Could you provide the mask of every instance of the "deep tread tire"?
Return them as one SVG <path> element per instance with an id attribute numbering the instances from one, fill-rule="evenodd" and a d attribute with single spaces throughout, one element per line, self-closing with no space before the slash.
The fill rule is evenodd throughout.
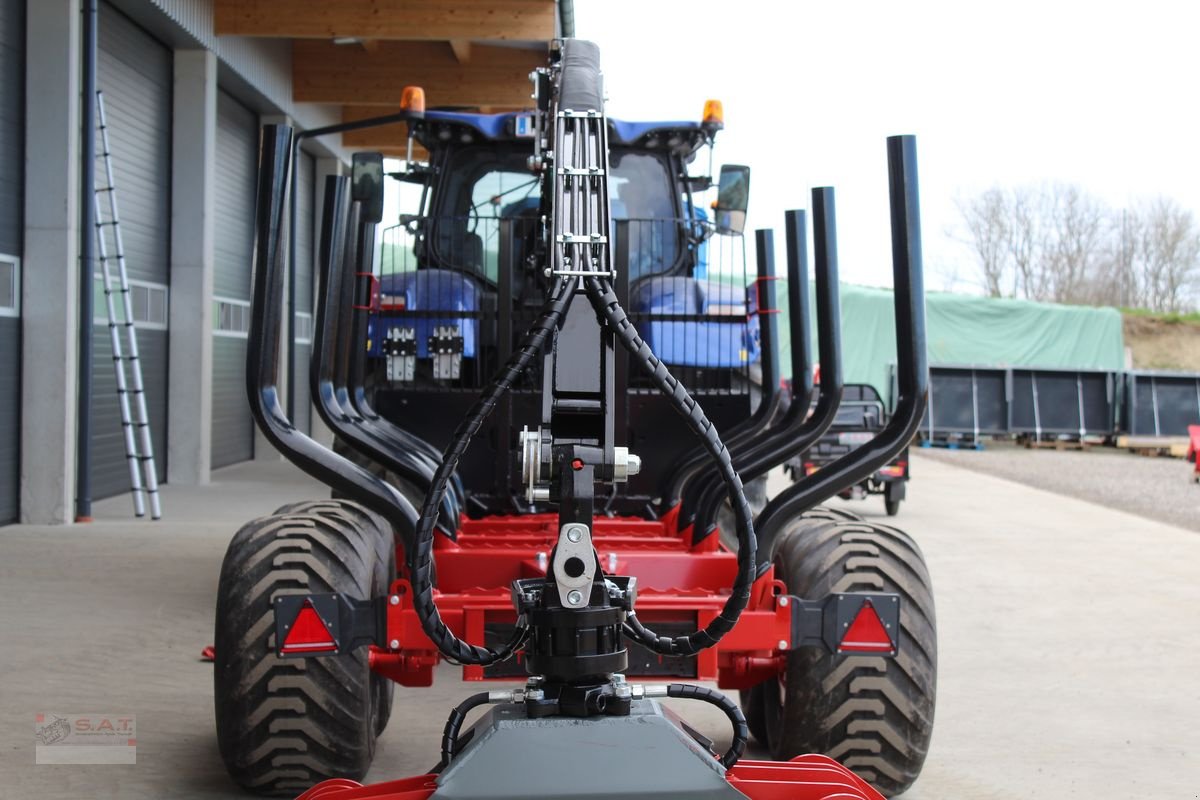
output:
<path id="1" fill-rule="evenodd" d="M 739 705 L 746 719 L 747 726 L 753 738 L 762 745 L 767 746 L 768 742 L 766 727 L 765 710 L 762 695 L 761 685 L 748 689 L 739 690 Z"/>
<path id="2" fill-rule="evenodd" d="M 218 746 L 229 773 L 240 786 L 262 794 L 293 797 L 319 781 L 334 777 L 361 779 L 371 764 L 380 717 L 390 711 L 390 692 L 385 693 L 367 665 L 366 647 L 340 657 L 281 660 L 274 655 L 273 599 L 279 595 L 337 591 L 363 598 L 385 594 L 395 573 L 393 537 L 389 526 L 375 514 L 349 502 L 327 500 L 287 505 L 277 514 L 247 522 L 230 543 L 222 566 L 216 614 L 214 693 Z"/>
<path id="3" fill-rule="evenodd" d="M 820 505 L 806 511 L 802 515 L 802 519 L 813 520 L 820 520 L 837 522 L 844 521 L 860 521 L 864 518 L 855 512 L 842 508 Z"/>
<path id="4" fill-rule="evenodd" d="M 889 797 L 903 792 L 917 779 L 927 753 L 933 726 L 936 676 L 936 634 L 934 606 L 929 576 L 919 547 L 905 533 L 886 525 L 855 521 L 831 522 L 815 526 L 809 520 L 798 519 L 784 532 L 775 554 L 776 577 L 784 581 L 790 594 L 815 599 L 834 592 L 897 592 L 902 600 L 900 649 L 897 658 L 831 655 L 820 648 L 804 648 L 790 653 L 784 679 L 757 687 L 763 694 L 767 738 L 774 758 L 782 761 L 803 753 L 824 753 L 840 761 Z"/>

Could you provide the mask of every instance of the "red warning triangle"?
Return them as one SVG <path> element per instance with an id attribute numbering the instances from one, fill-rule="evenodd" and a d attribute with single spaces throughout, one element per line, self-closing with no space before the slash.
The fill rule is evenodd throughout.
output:
<path id="1" fill-rule="evenodd" d="M 281 651 L 286 652 L 314 652 L 337 651 L 337 645 L 332 634 L 312 605 L 311 601 L 306 600 L 285 639 Z"/>
<path id="2" fill-rule="evenodd" d="M 862 606 L 845 633 L 838 647 L 839 652 L 892 652 L 895 646 L 875 608 L 868 599 Z"/>

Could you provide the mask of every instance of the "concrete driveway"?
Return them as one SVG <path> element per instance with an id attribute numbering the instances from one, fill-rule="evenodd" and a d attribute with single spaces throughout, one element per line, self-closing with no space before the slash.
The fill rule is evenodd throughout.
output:
<path id="1" fill-rule="evenodd" d="M 925 770 L 906 800 L 961 800 L 1003 798 L 1200 798 L 1200 580 L 1200 534 L 915 456 L 908 500 L 896 521 L 922 544 L 931 567 L 938 607 L 940 666 L 936 730 Z M 210 641 L 217 572 L 225 546 L 239 523 L 288 501 L 323 495 L 323 489 L 282 463 L 251 463 L 220 471 L 210 488 L 165 490 L 166 522 L 129 521 L 126 497 L 98 503 L 99 522 L 68 528 L 7 527 L 0 529 L 0 726 L 0 796 L 18 798 L 221 798 L 238 796 L 222 771 L 213 733 L 211 667 L 197 656 Z M 137 715 L 137 766 L 34 766 L 33 722 L 35 713 L 129 712 Z M 397 689 L 398 709 L 381 741 L 370 780 L 382 780 L 423 771 L 435 762 L 446 710 L 470 691 L 446 665 L 432 690 Z M 699 703 L 679 706 L 706 735 L 728 742 L 723 720 Z M 853 504 L 857 511 L 883 516 L 881 500 Z"/>

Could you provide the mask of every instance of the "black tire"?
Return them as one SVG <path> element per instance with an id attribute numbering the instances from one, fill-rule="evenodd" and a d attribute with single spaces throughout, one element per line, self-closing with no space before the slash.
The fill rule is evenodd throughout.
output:
<path id="1" fill-rule="evenodd" d="M 385 594 L 395 573 L 393 536 L 381 517 L 345 501 L 318 501 L 285 506 L 281 513 L 247 522 L 230 543 L 221 570 L 216 615 L 214 693 L 218 747 L 230 775 L 240 786 L 265 795 L 294 796 L 316 783 L 335 776 L 361 780 L 372 762 L 380 717 L 390 712 L 391 698 L 368 668 L 366 647 L 340 657 L 280 660 L 274 653 L 273 599 L 278 595 L 337 591 L 363 598 Z"/>
<path id="2" fill-rule="evenodd" d="M 831 522 L 817 526 L 799 518 L 783 533 L 775 554 L 776 577 L 784 581 L 789 593 L 814 600 L 834 592 L 897 592 L 902 598 L 900 647 L 897 658 L 831 655 L 822 648 L 807 648 L 791 652 L 783 679 L 762 684 L 766 734 L 773 757 L 782 761 L 803 753 L 824 753 L 842 762 L 889 797 L 903 792 L 916 780 L 926 756 L 933 727 L 936 677 L 936 626 L 930 581 L 920 549 L 907 534 L 888 526 L 860 521 Z"/>
<path id="3" fill-rule="evenodd" d="M 893 517 L 897 515 L 900 509 L 900 505 L 905 497 L 905 483 L 897 481 L 886 482 L 884 486 L 885 509 L 888 516 Z"/>
<path id="4" fill-rule="evenodd" d="M 739 690 L 739 705 L 746 719 L 748 728 L 753 738 L 763 746 L 767 746 L 768 742 L 766 730 L 765 710 L 762 697 L 762 691 L 760 686 L 756 686 L 749 689 Z"/>
<path id="5" fill-rule="evenodd" d="M 393 705 L 395 683 L 391 680 L 373 672 L 371 676 L 373 690 L 374 716 L 376 723 L 375 734 L 381 735 L 389 722 Z M 396 558 L 397 550 L 402 544 L 395 536 L 389 537 L 385 534 L 376 538 L 378 559 L 388 566 L 388 586 L 398 575 L 396 567 Z M 292 513 L 320 513 L 328 508 L 340 504 L 327 500 L 301 501 L 284 505 L 274 511 L 275 515 L 282 515 Z M 355 504 L 342 506 L 364 514 L 367 519 L 367 524 L 377 524 L 384 532 L 389 529 L 388 523 L 372 512 Z"/>
<path id="6" fill-rule="evenodd" d="M 803 519 L 812 520 L 821 520 L 834 522 L 851 521 L 862 521 L 863 517 L 855 512 L 845 509 L 829 506 L 819 505 L 805 512 L 801 515 Z"/>
<path id="7" fill-rule="evenodd" d="M 902 501 L 897 499 L 896 500 L 890 499 L 885 497 L 885 508 L 887 516 L 892 517 L 898 515 Z"/>

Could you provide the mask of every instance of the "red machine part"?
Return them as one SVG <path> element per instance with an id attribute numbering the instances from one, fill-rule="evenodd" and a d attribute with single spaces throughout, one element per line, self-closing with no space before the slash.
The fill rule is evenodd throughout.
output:
<path id="1" fill-rule="evenodd" d="M 637 615 L 648 626 L 666 622 L 685 623 L 691 629 L 705 626 L 721 612 L 736 573 L 736 555 L 722 547 L 714 534 L 693 545 L 690 530 L 677 532 L 673 514 L 655 521 L 632 518 L 598 518 L 594 524 L 593 541 L 605 572 L 638 577 Z M 512 580 L 544 576 L 558 535 L 556 515 L 542 514 L 465 520 L 455 541 L 439 536 L 435 552 L 438 580 L 435 598 L 443 619 L 457 637 L 483 644 L 485 624 L 515 622 L 510 589 Z M 776 674 L 782 667 L 780 652 L 790 647 L 792 615 L 781 585 L 770 570 L 755 583 L 750 604 L 733 631 L 716 646 L 697 655 L 695 675 L 655 676 L 717 681 L 725 689 L 747 688 Z M 374 670 L 406 686 L 430 686 L 440 654 L 425 635 L 411 602 L 411 584 L 402 578 L 393 583 L 388 609 L 387 649 L 372 651 L 371 664 Z M 483 667 L 469 665 L 463 667 L 464 680 L 485 680 Z"/>
<path id="2" fill-rule="evenodd" d="M 855 774 L 834 760 L 822 755 L 803 755 L 786 762 L 742 760 L 725 774 L 731 786 L 752 800 L 884 800 L 883 796 Z M 426 800 L 436 792 L 437 775 L 428 774 L 366 787 L 353 781 L 342 779 L 329 780 L 317 785 L 300 796 L 297 800 Z"/>

